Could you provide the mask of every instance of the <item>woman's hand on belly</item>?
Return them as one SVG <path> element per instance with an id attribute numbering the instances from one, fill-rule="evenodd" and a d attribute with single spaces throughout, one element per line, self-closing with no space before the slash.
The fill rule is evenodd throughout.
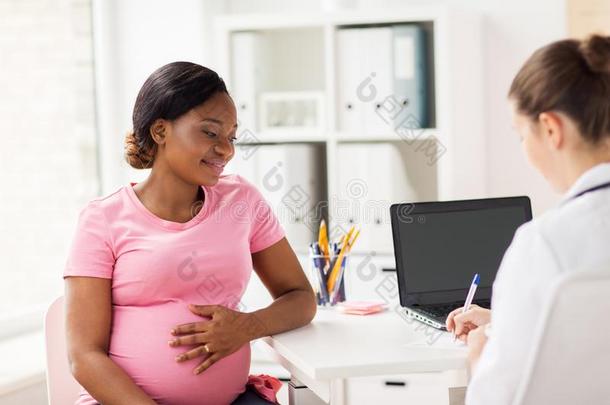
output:
<path id="1" fill-rule="evenodd" d="M 241 312 L 219 305 L 189 305 L 189 309 L 194 313 L 203 317 L 209 317 L 211 320 L 178 325 L 170 332 L 175 337 L 169 341 L 169 345 L 173 347 L 186 345 L 190 346 L 197 345 L 196 347 L 176 357 L 176 361 L 182 362 L 205 356 L 204 360 L 193 370 L 194 374 L 199 374 L 221 359 L 235 352 L 245 344 L 249 343 L 254 337 L 264 335 L 264 325 L 254 314 Z"/>

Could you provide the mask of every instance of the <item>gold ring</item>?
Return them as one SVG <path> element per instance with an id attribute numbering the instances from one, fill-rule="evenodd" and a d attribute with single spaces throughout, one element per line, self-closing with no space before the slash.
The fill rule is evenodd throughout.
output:
<path id="1" fill-rule="evenodd" d="M 207 344 L 206 344 L 203 346 L 205 351 L 208 353 L 210 353 L 210 352 L 209 348 Z"/>

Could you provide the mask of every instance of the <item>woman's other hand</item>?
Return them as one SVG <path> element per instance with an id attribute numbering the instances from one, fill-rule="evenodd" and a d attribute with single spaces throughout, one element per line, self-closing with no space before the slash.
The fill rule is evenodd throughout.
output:
<path id="1" fill-rule="evenodd" d="M 491 319 L 491 310 L 472 304 L 467 311 L 462 313 L 463 308 L 459 308 L 452 311 L 448 316 L 446 322 L 446 328 L 461 340 L 465 342 L 469 332 L 481 326 L 490 323 Z"/>
<path id="2" fill-rule="evenodd" d="M 183 324 L 175 327 L 171 332 L 174 337 L 168 342 L 170 346 L 175 347 L 185 345 L 198 345 L 188 351 L 177 356 L 176 361 L 181 362 L 204 356 L 208 356 L 194 370 L 194 374 L 199 374 L 221 359 L 235 352 L 245 344 L 250 342 L 253 338 L 264 334 L 264 324 L 252 313 L 247 313 L 236 311 L 220 305 L 189 305 L 189 309 L 194 313 L 203 317 L 212 318 L 207 321 Z"/>

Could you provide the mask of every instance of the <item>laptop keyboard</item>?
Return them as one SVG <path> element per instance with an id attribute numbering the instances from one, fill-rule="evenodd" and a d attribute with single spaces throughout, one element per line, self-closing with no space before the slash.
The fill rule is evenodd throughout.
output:
<path id="1" fill-rule="evenodd" d="M 463 303 L 454 303 L 452 304 L 441 304 L 435 305 L 417 306 L 413 307 L 419 312 L 425 315 L 430 317 L 444 320 L 449 313 L 455 309 L 463 306 Z M 477 301 L 476 304 L 483 307 L 488 308 L 490 307 L 490 301 L 488 300 Z"/>
<path id="2" fill-rule="evenodd" d="M 434 318 L 442 318 L 447 316 L 454 309 L 459 307 L 459 304 L 455 304 L 453 305 L 437 305 L 433 306 L 417 307 L 417 311 Z"/>

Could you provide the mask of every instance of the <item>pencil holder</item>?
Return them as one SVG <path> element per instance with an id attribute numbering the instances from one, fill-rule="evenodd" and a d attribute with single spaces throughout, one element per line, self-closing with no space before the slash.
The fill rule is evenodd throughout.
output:
<path id="1" fill-rule="evenodd" d="M 318 306 L 326 307 L 335 305 L 346 300 L 344 277 L 349 258 L 349 254 L 344 254 L 339 265 L 335 264 L 339 261 L 339 256 L 328 256 L 309 253 L 309 265 L 310 281 L 316 294 Z"/>

